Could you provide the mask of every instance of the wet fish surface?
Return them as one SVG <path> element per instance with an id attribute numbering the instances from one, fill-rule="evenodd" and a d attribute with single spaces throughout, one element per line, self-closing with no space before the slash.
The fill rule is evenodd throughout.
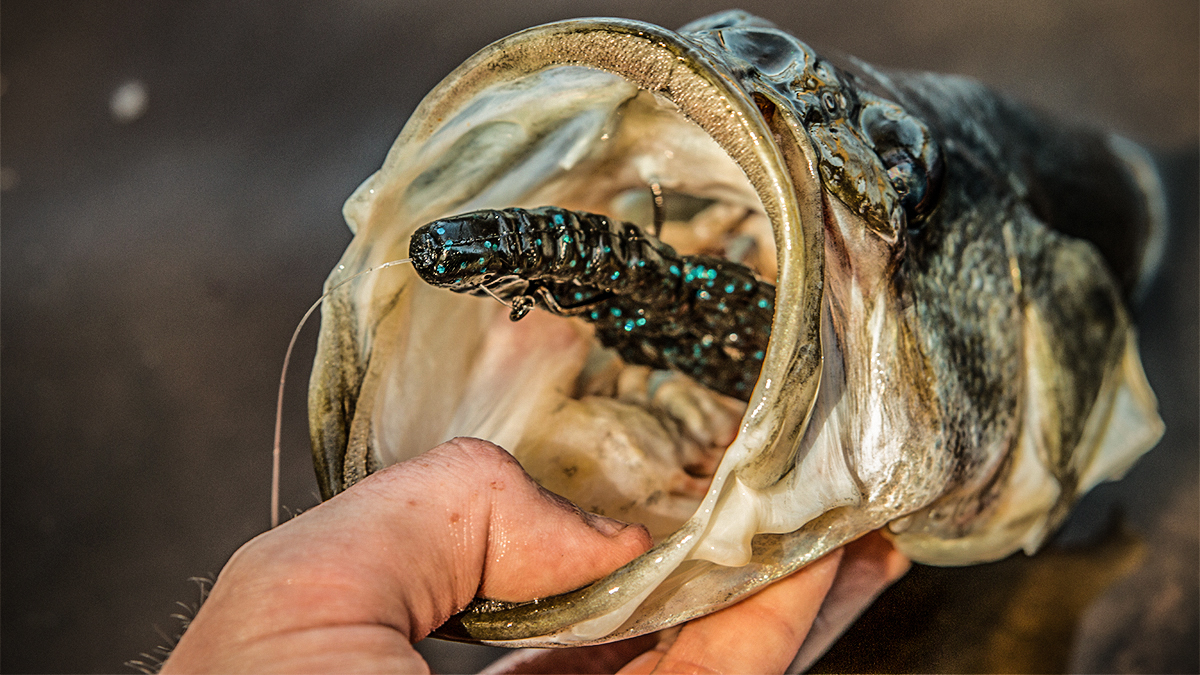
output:
<path id="1" fill-rule="evenodd" d="M 836 65 L 768 23 L 737 11 L 690 23 L 677 33 L 643 23 L 603 18 L 535 27 L 485 48 L 432 91 L 403 130 L 384 166 L 348 200 L 345 215 L 356 236 L 327 285 L 412 250 L 425 279 L 411 271 L 370 274 L 327 301 L 310 392 L 310 416 L 318 478 L 325 497 L 456 434 L 484 437 L 510 449 L 536 479 L 591 511 L 646 524 L 658 542 L 651 551 L 604 579 L 569 594 L 525 604 L 480 600 L 442 629 L 444 635 L 513 646 L 585 644 L 638 635 L 717 610 L 871 530 L 886 527 L 898 549 L 916 561 L 959 566 L 1037 549 L 1087 489 L 1122 475 L 1163 433 L 1155 401 L 1142 370 L 1128 305 L 1154 269 L 1163 237 L 1163 199 L 1153 164 L 1141 148 L 1122 138 L 1052 120 L 962 77 L 884 72 L 852 59 Z M 545 218 L 612 219 L 602 226 L 563 225 L 566 234 L 602 232 L 569 256 L 562 242 L 521 243 L 519 253 L 595 262 L 610 278 L 448 245 L 424 229 L 494 217 L 517 219 L 536 206 L 540 224 L 523 221 L 521 234 L 555 233 Z M 755 305 L 771 291 L 766 325 L 752 307 L 719 307 L 690 289 L 699 311 L 657 308 L 673 262 L 703 264 Z M 481 254 L 436 285 L 487 292 L 512 305 L 454 294 L 429 284 L 438 265 L 433 252 Z M 638 317 L 656 337 L 623 343 L 609 334 L 639 330 Z M 735 343 L 756 330 L 767 342 L 762 356 Z M 687 353 L 699 345 L 725 356 L 688 365 Z M 637 260 L 649 260 L 654 275 L 636 276 Z M 639 252 L 618 257 L 611 249 L 625 244 Z M 498 243 L 495 233 L 472 241 Z"/>

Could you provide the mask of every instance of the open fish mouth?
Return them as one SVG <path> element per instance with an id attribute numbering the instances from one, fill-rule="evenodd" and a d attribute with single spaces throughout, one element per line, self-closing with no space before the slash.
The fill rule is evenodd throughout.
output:
<path id="1" fill-rule="evenodd" d="M 986 451 L 945 459 L 938 376 L 895 278 L 909 228 L 931 212 L 942 155 L 925 127 L 893 103 L 837 86 L 836 74 L 793 38 L 741 13 L 726 13 L 674 32 L 635 21 L 596 19 L 546 25 L 508 37 L 475 55 L 428 95 L 408 122 L 384 164 L 347 202 L 344 216 L 356 235 L 327 284 L 408 254 L 413 232 L 426 223 L 480 209 L 555 207 L 566 213 L 600 214 L 655 234 L 681 256 L 710 256 L 744 268 L 754 281 L 775 287 L 769 342 L 759 353 L 726 349 L 748 386 L 719 392 L 682 372 L 641 365 L 597 341 L 598 323 L 535 311 L 498 304 L 527 296 L 473 286 L 477 298 L 430 286 L 408 267 L 367 275 L 332 295 L 324 307 L 319 352 L 310 387 L 310 414 L 319 484 L 327 498 L 374 472 L 458 435 L 485 438 L 511 451 L 537 481 L 587 510 L 648 526 L 657 543 L 649 552 L 600 581 L 571 593 L 526 604 L 479 600 L 441 629 L 441 635 L 511 646 L 589 644 L 657 630 L 719 609 L 886 523 L 913 542 L 905 552 L 934 562 L 973 562 L 1036 546 L 1077 492 L 1126 468 L 1128 456 L 1076 468 L 1068 491 L 1012 425 L 975 439 Z M 1140 455 L 1161 432 L 1126 317 L 1115 318 L 1103 380 L 1088 443 L 1103 449 L 1113 419 L 1135 417 L 1145 431 L 1131 442 Z M 789 94 L 772 83 L 796 82 Z M 632 329 L 640 316 L 620 316 Z"/>
<path id="2" fill-rule="evenodd" d="M 489 298 L 464 298 L 425 285 L 406 270 L 364 278 L 353 293 L 376 300 L 353 303 L 367 311 L 387 297 L 381 316 L 345 316 L 360 351 L 371 354 L 352 419 L 335 444 L 349 448 L 342 457 L 326 458 L 324 484 L 342 489 L 369 473 L 459 434 L 485 438 L 509 449 L 540 482 L 592 511 L 645 524 L 660 542 L 647 560 L 661 559 L 652 570 L 619 571 L 620 582 L 599 583 L 594 594 L 608 599 L 595 617 L 570 618 L 562 642 L 584 642 L 607 637 L 644 596 L 688 558 L 708 519 L 688 520 L 718 488 L 708 489 L 722 456 L 740 460 L 771 441 L 788 442 L 808 415 L 819 378 L 820 229 L 824 219 L 821 189 L 797 126 L 772 130 L 747 94 L 724 69 L 672 32 L 633 22 L 604 20 L 545 27 L 514 36 L 472 59 L 424 102 L 380 173 L 368 180 L 347 204 L 346 215 L 358 235 L 346 258 L 344 275 L 408 254 L 409 237 L 418 226 L 437 218 L 473 209 L 552 204 L 650 226 L 654 216 L 652 185 L 663 190 L 662 238 L 683 254 L 706 252 L 739 261 L 776 286 L 776 328 L 763 359 L 767 369 L 792 375 L 797 382 L 759 381 L 749 404 L 703 389 L 685 376 L 627 364 L 596 344 L 585 325 L 537 312 L 511 323 L 508 310 Z M 646 632 L 717 608 L 707 599 L 681 602 L 689 608 L 629 634 Z M 524 622 L 530 639 L 564 632 L 543 628 L 549 612 L 540 611 L 536 627 Z M 791 164 L 774 139 L 781 133 L 790 137 Z M 487 635 L 473 627 L 476 639 L 524 639 Z M 804 240 L 804 224 L 815 230 L 816 242 Z M 733 600 L 732 588 L 722 583 L 723 603 Z M 608 625 L 577 626 L 600 617 Z M 377 323 L 373 331 L 359 333 L 362 323 Z"/>

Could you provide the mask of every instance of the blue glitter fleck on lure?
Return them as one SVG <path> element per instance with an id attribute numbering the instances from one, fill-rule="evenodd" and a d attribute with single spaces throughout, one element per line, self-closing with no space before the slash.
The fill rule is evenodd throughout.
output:
<path id="1" fill-rule="evenodd" d="M 683 255 L 635 225 L 592 214 L 551 207 L 535 208 L 478 211 L 438 220 L 417 229 L 410 241 L 410 257 L 419 276 L 429 284 L 462 293 L 488 294 L 512 305 L 511 320 L 520 320 L 535 306 L 562 316 L 578 317 L 594 325 L 600 343 L 617 351 L 627 362 L 683 372 L 713 391 L 748 401 L 759 373 L 769 337 L 774 307 L 775 286 L 758 279 L 748 267 L 713 256 Z"/>

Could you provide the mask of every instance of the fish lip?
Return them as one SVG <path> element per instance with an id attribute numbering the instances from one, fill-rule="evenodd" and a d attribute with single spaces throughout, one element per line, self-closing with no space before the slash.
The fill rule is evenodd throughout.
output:
<path id="1" fill-rule="evenodd" d="M 779 479 L 793 463 L 795 449 L 786 447 L 803 433 L 819 384 L 821 279 L 823 272 L 823 196 L 812 145 L 798 120 L 792 119 L 782 103 L 770 120 L 724 64 L 684 36 L 650 24 L 620 19 L 585 19 L 534 27 L 499 41 L 468 60 L 426 97 L 392 149 L 428 140 L 468 94 L 504 78 L 515 78 L 558 66 L 580 66 L 613 73 L 678 105 L 683 114 L 703 129 L 746 174 L 762 202 L 775 234 L 778 276 L 773 335 L 764 360 L 763 371 L 754 391 L 738 438 L 726 454 L 710 492 L 697 514 L 716 511 L 724 480 L 736 469 L 739 480 L 752 487 L 764 487 Z M 630 564 L 573 595 L 585 602 L 589 596 L 599 616 L 581 623 L 603 619 L 617 602 L 638 604 L 684 560 L 706 533 L 707 517 L 694 516 L 678 532 Z M 461 617 L 465 632 L 446 637 L 519 645 L 586 644 L 614 640 L 665 627 L 717 609 L 714 605 L 670 617 L 669 622 L 644 622 L 631 630 L 618 630 L 625 620 L 598 635 L 575 635 L 560 640 L 563 631 L 582 621 L 555 624 L 550 609 L 554 599 L 543 599 L 539 625 L 482 631 L 480 619 L 495 626 L 496 606 L 478 607 Z M 343 417 L 340 429 L 317 418 L 334 414 L 354 416 L 354 404 L 331 412 L 329 402 L 309 398 L 315 450 L 332 445 L 333 458 L 320 456 L 318 466 L 342 464 L 347 442 L 352 424 Z M 354 211 L 370 201 L 370 180 L 347 203 L 346 216 L 353 229 L 365 219 Z M 323 494 L 337 493 L 359 475 L 347 470 L 343 477 L 329 471 L 321 477 Z M 357 397 L 369 395 L 362 372 L 347 388 Z M 360 353 L 383 347 L 359 342 Z M 728 605 L 737 598 L 730 594 L 721 602 Z M 648 560 L 660 565 L 646 572 Z"/>

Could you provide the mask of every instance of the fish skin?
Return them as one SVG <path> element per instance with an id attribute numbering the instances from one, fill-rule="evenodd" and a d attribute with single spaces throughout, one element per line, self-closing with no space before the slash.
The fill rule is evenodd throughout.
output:
<path id="1" fill-rule="evenodd" d="M 1057 524 L 1077 497 L 1078 474 L 1068 453 L 1081 441 L 1087 417 L 1100 393 L 1105 375 L 1119 362 L 1130 321 L 1125 303 L 1146 271 L 1139 266 L 1151 232 L 1149 200 L 1120 158 L 1110 150 L 1108 135 L 1087 129 L 1064 128 L 968 79 L 917 75 L 890 77 L 895 97 L 927 123 L 942 146 L 946 169 L 941 204 L 919 230 L 911 233 L 899 272 L 915 311 L 914 332 L 929 360 L 944 425 L 943 445 L 967 473 L 975 469 L 974 453 L 1019 434 L 1022 383 L 1029 375 L 1021 353 L 1026 306 L 1036 308 L 1059 364 L 1053 376 L 1063 381 L 1056 389 L 1059 406 L 1057 456 L 1046 458 L 1063 489 L 1050 521 Z M 978 492 L 970 516 L 987 508 L 988 491 Z M 951 529 L 965 531 L 967 524 L 958 522 Z M 1115 246 L 1117 232 L 1127 243 Z"/>

